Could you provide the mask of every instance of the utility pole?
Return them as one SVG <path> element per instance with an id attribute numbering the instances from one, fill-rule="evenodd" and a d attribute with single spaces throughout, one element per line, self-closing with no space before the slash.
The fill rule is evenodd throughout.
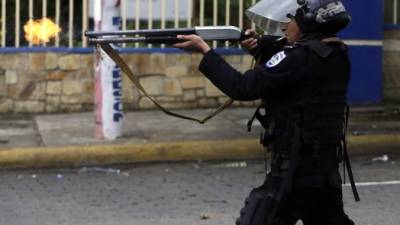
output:
<path id="1" fill-rule="evenodd" d="M 122 103 L 122 78 L 120 68 L 98 47 L 96 51 L 95 70 L 95 138 L 113 140 L 122 135 L 123 106 Z M 95 31 L 115 31 L 119 30 L 121 25 L 120 8 L 120 0 L 95 0 L 94 9 Z"/>

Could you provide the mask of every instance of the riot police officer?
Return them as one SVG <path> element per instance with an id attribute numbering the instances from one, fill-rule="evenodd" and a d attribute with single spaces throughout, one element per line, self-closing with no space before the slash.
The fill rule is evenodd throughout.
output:
<path id="1" fill-rule="evenodd" d="M 261 61 L 256 67 L 242 74 L 226 62 L 199 37 L 195 35 L 183 35 L 178 37 L 184 41 L 175 45 L 175 47 L 200 51 L 204 56 L 198 69 L 214 84 L 232 99 L 244 101 L 262 99 L 263 103 L 254 115 L 261 123 L 265 129 L 261 143 L 271 152 L 270 170 L 263 185 L 252 190 L 237 222 L 242 225 L 294 225 L 299 219 L 306 225 L 350 225 L 354 224 L 344 212 L 343 207 L 341 180 L 337 163 L 347 157 L 344 138 L 344 132 L 346 125 L 346 96 L 350 74 L 350 64 L 347 47 L 335 34 L 341 30 L 350 22 L 350 17 L 340 0 L 298 0 L 294 11 L 286 14 L 288 21 L 281 26 L 285 39 L 268 36 L 261 38 L 250 38 L 242 42 Z M 259 113 L 260 108 L 265 108 L 266 114 Z M 357 190 L 353 189 L 356 199 L 358 199 Z"/>

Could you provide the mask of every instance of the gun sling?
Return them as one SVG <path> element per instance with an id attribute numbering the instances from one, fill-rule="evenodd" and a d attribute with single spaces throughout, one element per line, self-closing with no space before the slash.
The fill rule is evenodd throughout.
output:
<path id="1" fill-rule="evenodd" d="M 360 201 L 360 199 L 355 182 L 352 170 L 351 164 L 348 153 L 347 148 L 347 142 L 346 137 L 348 124 L 349 112 L 349 107 L 350 106 L 346 105 L 345 125 L 344 129 L 343 142 L 343 157 L 344 159 L 343 166 L 347 168 L 349 178 L 351 187 L 355 201 Z M 345 184 L 345 170 L 346 172 L 345 168 L 343 171 L 344 182 Z"/>
<path id="2" fill-rule="evenodd" d="M 175 113 L 170 111 L 166 109 L 161 105 L 153 98 L 149 95 L 140 83 L 138 78 L 134 74 L 126 63 L 120 56 L 117 52 L 110 44 L 106 43 L 97 43 L 105 52 L 121 69 L 128 77 L 139 90 L 149 99 L 161 110 L 166 114 L 175 117 L 188 120 L 195 121 L 201 124 L 203 124 L 221 112 L 232 104 L 234 100 L 229 99 L 223 104 L 213 112 L 205 116 L 204 118 L 200 119 Z"/>

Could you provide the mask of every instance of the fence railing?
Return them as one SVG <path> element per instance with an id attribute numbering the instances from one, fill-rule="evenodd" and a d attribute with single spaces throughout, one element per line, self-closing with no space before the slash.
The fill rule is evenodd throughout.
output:
<path id="1" fill-rule="evenodd" d="M 233 25 L 242 28 L 255 27 L 247 19 L 244 15 L 244 9 L 255 3 L 257 0 L 120 0 L 121 7 L 121 29 L 156 29 L 214 25 Z M 33 46 L 24 39 L 23 26 L 30 19 L 50 18 L 63 30 L 54 40 L 43 46 L 52 47 L 88 47 L 88 43 L 84 33 L 85 30 L 93 29 L 93 1 L 99 0 L 1 0 L 1 47 L 31 47 Z M 141 47 L 137 44 L 129 47 Z M 217 46 L 216 41 L 212 45 Z"/>
<path id="2" fill-rule="evenodd" d="M 400 0 L 384 0 L 384 20 L 385 24 L 390 25 L 399 25 L 400 21 Z"/>
<path id="3" fill-rule="evenodd" d="M 399 4 L 399 0 L 393 0 L 394 7 L 393 8 L 393 24 L 398 24 L 399 20 L 399 9 L 400 5 Z"/>

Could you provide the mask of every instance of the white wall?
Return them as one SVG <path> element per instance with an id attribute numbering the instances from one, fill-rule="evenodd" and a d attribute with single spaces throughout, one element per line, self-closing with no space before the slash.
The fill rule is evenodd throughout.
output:
<path id="1" fill-rule="evenodd" d="M 152 1 L 153 15 L 153 20 L 161 20 L 161 7 L 162 5 L 161 0 L 139 0 L 140 8 L 140 19 L 144 20 L 148 20 L 148 1 Z M 175 0 L 165 0 L 165 16 L 166 20 L 175 20 Z M 188 0 L 178 0 L 178 4 L 179 20 L 188 20 L 188 14 L 187 10 L 188 6 Z M 126 9 L 128 19 L 135 19 L 136 3 L 137 0 L 126 0 L 127 10 Z M 92 18 L 94 13 L 93 6 L 95 0 L 89 0 L 89 17 Z"/>

